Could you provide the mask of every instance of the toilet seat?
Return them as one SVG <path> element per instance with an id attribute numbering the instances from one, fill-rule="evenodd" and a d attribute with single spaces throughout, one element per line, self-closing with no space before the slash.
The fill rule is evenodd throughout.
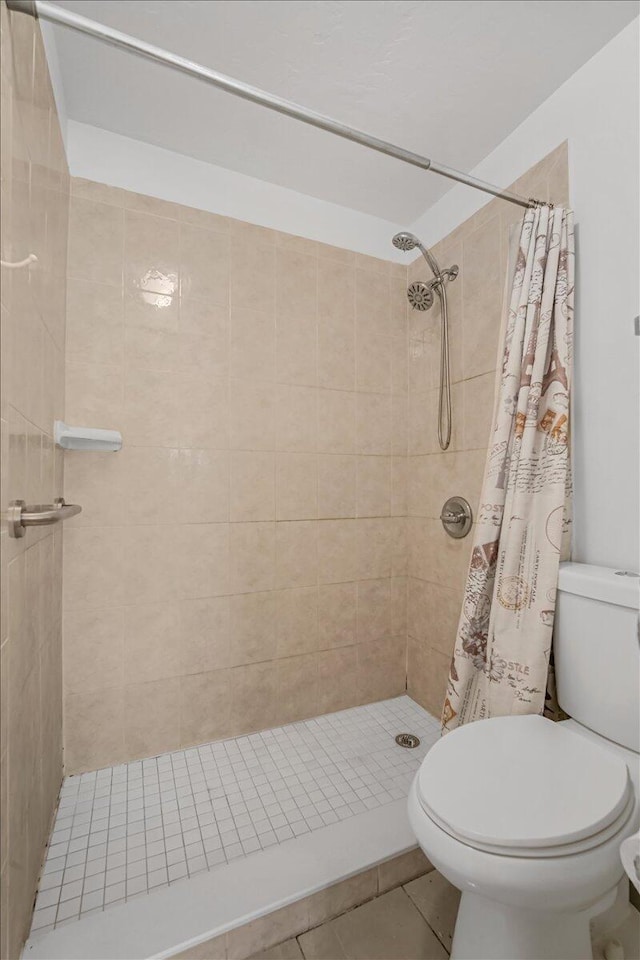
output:
<path id="1" fill-rule="evenodd" d="M 416 779 L 417 796 L 424 812 L 444 831 L 467 846 L 504 856 L 541 858 L 564 856 L 593 848 L 615 833 L 630 814 L 636 800 L 626 764 L 616 755 L 556 723 L 539 716 L 491 718 L 456 729 L 434 745 L 425 758 Z"/>

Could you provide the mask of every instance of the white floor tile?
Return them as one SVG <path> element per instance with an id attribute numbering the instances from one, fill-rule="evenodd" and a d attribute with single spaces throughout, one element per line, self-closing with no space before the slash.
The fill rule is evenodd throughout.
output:
<path id="1" fill-rule="evenodd" d="M 175 882 L 181 883 L 200 872 L 222 868 L 225 864 L 405 797 L 418 765 L 439 736 L 439 723 L 406 695 L 257 733 L 67 778 L 62 785 L 59 807 L 42 876 L 32 929 L 40 931 Z M 393 740 L 399 732 L 412 732 L 422 739 L 420 747 L 410 751 L 397 746 Z"/>

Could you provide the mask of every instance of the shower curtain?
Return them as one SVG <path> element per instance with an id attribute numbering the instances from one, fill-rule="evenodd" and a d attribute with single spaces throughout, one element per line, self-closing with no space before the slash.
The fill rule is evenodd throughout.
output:
<path id="1" fill-rule="evenodd" d="M 552 691 L 549 673 L 559 560 L 568 558 L 569 545 L 571 478 L 569 452 L 569 403 L 572 357 L 574 270 L 574 242 L 572 213 L 563 209 L 541 206 L 527 211 L 522 226 L 502 329 L 503 358 L 498 378 L 492 430 L 470 564 L 443 709 L 443 732 L 447 732 L 464 723 L 494 716 L 543 713 Z"/>

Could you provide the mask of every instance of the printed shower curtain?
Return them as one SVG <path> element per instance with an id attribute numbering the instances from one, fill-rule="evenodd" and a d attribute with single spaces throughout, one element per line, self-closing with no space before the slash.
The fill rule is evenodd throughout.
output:
<path id="1" fill-rule="evenodd" d="M 508 304 L 503 321 L 504 353 L 471 559 L 443 710 L 443 732 L 467 722 L 495 716 L 544 712 L 551 651 L 559 560 L 568 558 L 570 521 L 569 403 L 572 357 L 574 270 L 574 241 L 571 211 L 543 206 L 528 210 L 523 221 Z"/>

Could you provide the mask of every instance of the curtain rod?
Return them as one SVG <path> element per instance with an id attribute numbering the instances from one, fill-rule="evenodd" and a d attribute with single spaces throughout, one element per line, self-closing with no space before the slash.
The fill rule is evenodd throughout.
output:
<path id="1" fill-rule="evenodd" d="M 115 47 L 133 52 L 149 60 L 167 65 L 185 74 L 195 77 L 229 93 L 381 153 L 523 207 L 535 206 L 543 203 L 505 190 L 341 123 L 321 114 L 252 86 L 87 18 L 83 17 L 44 0 L 7 0 L 8 10 L 27 14 L 99 39 Z"/>

